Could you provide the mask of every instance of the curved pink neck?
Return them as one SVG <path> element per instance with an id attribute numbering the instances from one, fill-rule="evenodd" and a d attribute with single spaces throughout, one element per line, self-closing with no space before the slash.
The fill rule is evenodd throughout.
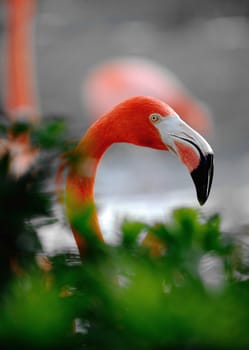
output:
<path id="1" fill-rule="evenodd" d="M 87 231 L 86 233 L 95 234 L 99 239 L 103 240 L 102 234 L 98 220 L 97 211 L 94 200 L 94 187 L 97 168 L 100 160 L 106 150 L 115 140 L 111 137 L 112 135 L 108 129 L 108 118 L 102 118 L 94 124 L 89 129 L 78 145 L 75 152 L 75 159 L 71 164 L 70 170 L 67 178 L 66 189 L 66 204 L 68 217 L 72 227 L 73 233 L 81 255 L 83 255 L 86 249 L 86 244 L 84 238 L 77 232 Z M 75 227 L 75 223 L 79 219 L 82 223 L 82 227 L 80 223 L 80 230 Z"/>

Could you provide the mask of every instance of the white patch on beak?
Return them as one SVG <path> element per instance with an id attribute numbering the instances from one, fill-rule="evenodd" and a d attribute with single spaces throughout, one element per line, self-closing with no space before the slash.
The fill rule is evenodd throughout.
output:
<path id="1" fill-rule="evenodd" d="M 204 138 L 197 132 L 189 126 L 188 126 L 178 115 L 163 117 L 161 121 L 160 121 L 154 125 L 158 130 L 161 136 L 162 140 L 169 149 L 174 153 L 178 155 L 178 151 L 176 146 L 175 141 L 187 143 L 189 147 L 193 147 L 192 148 L 200 157 L 198 148 L 204 156 L 208 154 L 213 154 L 213 150 Z"/>

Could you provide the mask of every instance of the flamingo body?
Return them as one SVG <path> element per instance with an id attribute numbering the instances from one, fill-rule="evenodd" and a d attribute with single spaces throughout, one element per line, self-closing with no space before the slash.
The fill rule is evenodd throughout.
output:
<path id="1" fill-rule="evenodd" d="M 169 70 L 152 61 L 139 58 L 128 57 L 119 59 L 110 60 L 91 70 L 84 82 L 83 92 L 84 102 L 91 119 L 95 120 L 111 108 L 122 101 L 131 97 L 139 95 L 152 96 L 161 100 L 168 104 L 192 127 L 202 133 L 208 133 L 211 129 L 211 118 L 207 106 L 193 97 L 191 93 L 187 90 L 179 79 Z"/>

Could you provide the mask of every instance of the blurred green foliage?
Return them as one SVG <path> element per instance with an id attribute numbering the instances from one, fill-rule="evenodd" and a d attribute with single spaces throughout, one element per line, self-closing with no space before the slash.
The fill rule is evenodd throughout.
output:
<path id="1" fill-rule="evenodd" d="M 195 209 L 183 208 L 173 211 L 171 221 L 150 225 L 140 222 L 123 221 L 119 242 L 112 246 L 96 240 L 89 230 L 90 208 L 83 212 L 79 211 L 74 219 L 78 230 L 84 235 L 89 247 L 88 254 L 83 259 L 71 252 L 55 254 L 49 257 L 51 266 L 42 270 L 37 263 L 37 254 L 43 252 L 38 233 L 39 226 L 56 221 L 52 209 L 54 198 L 47 190 L 46 179 L 51 176 L 49 166 L 67 147 L 64 122 L 53 120 L 38 126 L 14 126 L 14 132 L 29 132 L 34 146 L 40 148 L 40 156 L 28 171 L 17 179 L 9 173 L 10 156 L 7 150 L 2 156 L 0 164 L 0 284 L 0 347 L 4 349 L 130 349 L 157 349 L 180 348 L 194 349 L 205 348 L 249 348 L 249 311 L 248 250 L 243 243 L 221 232 L 219 214 L 206 219 Z M 13 126 L 0 126 L 3 137 Z"/>

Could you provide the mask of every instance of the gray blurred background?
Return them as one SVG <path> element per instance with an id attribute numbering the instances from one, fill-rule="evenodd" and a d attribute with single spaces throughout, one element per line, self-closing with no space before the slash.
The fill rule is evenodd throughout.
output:
<path id="1" fill-rule="evenodd" d="M 105 60 L 121 56 L 138 56 L 153 60 L 173 71 L 194 96 L 206 103 L 212 112 L 214 131 L 206 136 L 215 151 L 215 177 L 210 199 L 203 210 L 209 213 L 221 211 L 226 229 L 247 224 L 249 211 L 248 201 L 249 163 L 249 145 L 248 141 L 249 121 L 249 0 L 159 0 L 149 1 L 135 0 L 131 1 L 91 0 L 39 0 L 35 27 L 34 39 L 40 108 L 43 114 L 55 114 L 66 116 L 69 126 L 69 139 L 79 139 L 91 122 L 82 101 L 82 85 L 90 69 Z M 106 218 L 120 217 L 130 209 L 130 218 L 139 214 L 139 208 L 147 208 L 140 214 L 145 217 L 166 211 L 169 203 L 171 207 L 183 205 L 197 205 L 193 184 L 186 171 L 172 155 L 125 145 L 116 145 L 105 156 L 98 172 L 96 187 L 96 198 L 100 206 L 100 213 L 109 208 Z M 116 213 L 119 204 L 122 209 Z"/>

